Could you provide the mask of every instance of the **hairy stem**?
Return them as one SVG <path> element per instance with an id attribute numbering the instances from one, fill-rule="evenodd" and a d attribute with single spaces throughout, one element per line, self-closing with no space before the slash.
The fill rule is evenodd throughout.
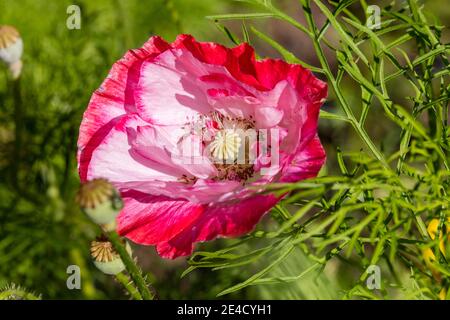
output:
<path id="1" fill-rule="evenodd" d="M 149 289 L 144 278 L 143 277 L 141 272 L 130 255 L 127 251 L 119 235 L 114 231 L 108 233 L 108 237 L 111 242 L 114 246 L 116 250 L 119 254 L 130 276 L 137 288 L 140 294 L 144 300 L 154 300 L 154 295 Z"/>
<path id="2" fill-rule="evenodd" d="M 130 282 L 130 281 L 129 277 L 125 274 L 121 272 L 121 273 L 116 274 L 115 276 L 118 282 L 122 284 L 124 288 L 128 291 L 131 297 L 136 300 L 142 300 L 142 296 L 141 295 L 137 290 Z"/>
<path id="3" fill-rule="evenodd" d="M 40 297 L 35 295 L 32 293 L 28 292 L 25 290 L 18 288 L 9 288 L 11 289 L 6 289 L 2 291 L 0 291 L 0 300 L 10 299 L 19 300 L 17 299 L 32 300 L 40 300 Z"/>

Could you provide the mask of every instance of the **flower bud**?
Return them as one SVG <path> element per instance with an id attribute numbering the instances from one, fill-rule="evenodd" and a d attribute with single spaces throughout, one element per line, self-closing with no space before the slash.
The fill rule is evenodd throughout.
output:
<path id="1" fill-rule="evenodd" d="M 111 243 L 105 238 L 100 238 L 95 241 L 92 241 L 90 250 L 93 261 L 95 266 L 101 271 L 106 274 L 111 275 L 115 275 L 123 271 L 125 267 L 119 255 Z M 127 242 L 126 247 L 127 251 L 131 254 L 131 249 Z"/>
<path id="2" fill-rule="evenodd" d="M 440 281 L 441 277 L 439 271 L 432 265 L 436 261 L 436 257 L 432 248 L 426 248 L 422 253 L 422 255 L 428 268 L 432 271 L 433 275 L 436 279 Z M 447 237 L 450 241 L 450 235 L 448 232 L 448 227 L 450 224 L 450 218 L 448 218 L 446 224 L 444 224 L 444 228 L 440 231 L 439 240 L 440 238 L 439 244 L 439 248 L 442 254 L 446 257 L 445 234 L 447 234 Z M 432 219 L 429 223 L 427 227 L 427 231 L 431 239 L 435 240 L 439 224 L 439 219 Z"/>
<path id="3" fill-rule="evenodd" d="M 18 31 L 14 27 L 6 25 L 2 25 L 0 28 L 0 60 L 4 62 L 9 68 L 12 75 L 14 79 L 17 79 L 20 75 L 22 68 L 22 63 L 21 58 L 23 51 L 23 42 Z"/>
<path id="4" fill-rule="evenodd" d="M 439 221 L 438 219 L 432 219 L 429 224 L 427 228 L 427 232 L 433 241 L 436 237 L 437 231 L 438 231 Z M 442 253 L 445 255 L 445 244 L 444 235 L 447 231 L 448 232 L 446 223 L 445 222 L 442 230 L 440 230 L 439 240 L 440 239 L 439 243 L 439 247 Z M 450 223 L 450 217 L 447 222 L 447 224 Z"/>
<path id="5" fill-rule="evenodd" d="M 82 184 L 76 197 L 77 202 L 85 213 L 96 223 L 103 226 L 108 230 L 113 230 L 115 226 L 115 219 L 119 212 L 123 206 L 120 196 L 112 184 L 111 184 L 105 179 L 94 179 Z"/>
<path id="6" fill-rule="evenodd" d="M 446 300 L 447 295 L 447 291 L 446 288 L 442 288 L 440 292 L 439 291 L 439 296 L 440 300 Z"/>

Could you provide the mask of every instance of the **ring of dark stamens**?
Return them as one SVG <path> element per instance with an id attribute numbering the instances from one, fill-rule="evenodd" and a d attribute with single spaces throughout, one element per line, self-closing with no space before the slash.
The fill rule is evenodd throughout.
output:
<path id="1" fill-rule="evenodd" d="M 253 176 L 254 172 L 254 167 L 252 162 L 251 164 L 249 158 L 250 150 L 249 141 L 246 137 L 245 142 L 245 164 L 237 164 L 236 162 L 231 164 L 225 163 L 216 163 L 214 164 L 219 174 L 213 180 L 219 181 L 226 180 L 244 182 Z M 243 125 L 243 129 L 246 130 L 253 129 L 256 122 L 251 115 L 249 119 L 234 117 L 235 118 L 226 117 L 226 119 L 236 122 L 241 122 Z"/>
<path id="2" fill-rule="evenodd" d="M 250 150 L 249 141 L 246 137 L 245 142 L 245 164 L 236 164 L 237 160 L 233 163 L 214 163 L 217 170 L 217 176 L 213 177 L 212 180 L 217 181 L 221 181 L 225 180 L 242 182 L 244 183 L 253 176 L 255 172 L 253 163 L 250 162 L 249 158 Z M 225 116 L 216 112 L 209 115 L 210 119 L 214 119 L 220 123 L 225 120 L 236 122 L 240 122 L 244 130 L 254 129 L 256 122 L 250 114 L 249 119 L 237 117 L 233 117 Z M 197 177 L 189 177 L 186 175 L 182 175 L 177 181 L 187 184 L 193 184 L 197 181 Z M 257 140 L 259 143 L 259 133 L 257 136 Z"/>

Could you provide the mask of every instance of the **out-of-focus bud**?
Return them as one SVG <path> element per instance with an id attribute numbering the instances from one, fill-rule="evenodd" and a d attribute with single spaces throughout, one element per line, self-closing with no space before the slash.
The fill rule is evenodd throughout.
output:
<path id="1" fill-rule="evenodd" d="M 436 259 L 435 255 L 432 249 L 430 248 L 426 248 L 428 249 L 423 250 L 422 255 L 425 262 L 427 266 L 431 271 L 435 279 L 439 281 L 441 280 L 441 276 L 437 269 L 434 267 L 433 263 L 435 263 Z"/>
<path id="2" fill-rule="evenodd" d="M 4 62 L 8 66 L 13 78 L 16 79 L 20 76 L 22 68 L 22 63 L 21 59 L 23 51 L 23 42 L 18 31 L 14 27 L 6 25 L 0 25 L 0 60 Z"/>
<path id="3" fill-rule="evenodd" d="M 76 198 L 77 203 L 78 203 L 83 211 L 96 223 L 103 226 L 108 231 L 115 229 L 115 219 L 119 212 L 123 206 L 120 196 L 112 184 L 105 179 L 94 179 L 81 185 Z"/>
<path id="4" fill-rule="evenodd" d="M 439 296 L 440 300 L 446 300 L 447 292 L 446 288 L 442 288 L 440 292 L 439 291 Z"/>
<path id="5" fill-rule="evenodd" d="M 100 238 L 95 241 L 92 241 L 91 246 L 90 252 L 93 259 L 94 265 L 101 271 L 106 274 L 115 275 L 123 271 L 125 267 L 119 255 L 111 243 L 105 238 Z M 131 249 L 127 242 L 126 247 L 127 251 L 131 254 Z"/>
<path id="6" fill-rule="evenodd" d="M 440 239 L 439 246 L 439 247 L 441 251 L 445 256 L 445 240 L 444 235 L 449 233 L 448 232 L 448 228 L 450 225 L 450 218 L 448 218 L 447 223 L 444 223 L 443 228 L 440 232 L 439 239 Z M 429 224 L 427 228 L 428 233 L 433 241 L 436 237 L 436 236 L 439 224 L 439 220 L 437 219 L 432 219 Z"/>
<path id="7" fill-rule="evenodd" d="M 440 282 L 441 276 L 439 272 L 432 264 L 436 261 L 436 257 L 434 253 L 432 248 L 426 248 L 423 252 L 423 257 L 428 267 L 432 272 L 434 277 Z M 447 234 L 447 237 L 450 241 L 450 234 L 448 228 L 450 225 L 450 218 L 448 218 L 447 222 L 444 226 L 443 230 L 440 231 L 439 240 L 440 238 L 439 244 L 439 248 L 443 255 L 446 256 L 445 239 L 444 235 Z M 439 219 L 432 219 L 429 223 L 427 227 L 427 231 L 431 239 L 435 240 L 439 224 Z"/>

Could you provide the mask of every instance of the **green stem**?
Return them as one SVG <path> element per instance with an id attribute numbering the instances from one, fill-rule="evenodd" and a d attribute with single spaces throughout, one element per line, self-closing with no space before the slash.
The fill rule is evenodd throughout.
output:
<path id="1" fill-rule="evenodd" d="M 15 129 L 15 136 L 11 162 L 11 169 L 9 174 L 10 182 L 12 186 L 22 198 L 34 203 L 39 206 L 45 205 L 45 200 L 42 199 L 41 195 L 34 194 L 27 186 L 23 186 L 23 182 L 20 181 L 20 170 L 22 165 L 24 144 L 25 126 L 24 128 L 25 108 L 23 104 L 21 93 L 21 85 L 20 78 L 13 80 L 9 80 L 8 85 L 11 89 L 11 94 L 13 102 L 14 113 L 13 118 Z"/>
<path id="2" fill-rule="evenodd" d="M 419 215 L 415 215 L 415 218 L 417 226 L 418 229 L 424 239 L 429 239 L 429 237 L 426 226 L 421 216 Z"/>
<path id="3" fill-rule="evenodd" d="M 433 101 L 433 89 L 431 79 L 432 79 L 431 70 L 434 64 L 435 59 L 434 57 L 421 63 L 421 67 L 423 75 L 425 82 L 425 104 L 429 102 Z M 439 123 L 437 118 L 438 111 L 433 107 L 427 109 L 428 117 L 428 123 L 430 131 L 430 134 L 433 139 L 439 139 L 441 134 L 440 131 L 442 123 Z M 409 7 L 412 14 L 412 18 L 416 23 L 426 25 L 426 21 L 422 21 L 416 4 L 410 0 L 408 0 Z M 420 56 L 424 56 L 428 51 L 435 48 L 428 49 L 422 38 L 416 40 L 418 47 Z M 433 168 L 436 173 L 439 169 L 440 165 L 439 157 L 432 160 Z M 440 106 L 437 103 L 436 106 Z"/>
<path id="4" fill-rule="evenodd" d="M 108 233 L 108 237 L 111 242 L 120 256 L 131 278 L 135 284 L 140 294 L 144 300 L 154 300 L 154 295 L 149 289 L 139 269 L 130 255 L 126 249 L 119 235 L 114 231 Z"/>
<path id="5" fill-rule="evenodd" d="M 373 154 L 385 167 L 390 168 L 383 154 L 378 149 L 370 138 L 365 130 L 357 120 L 340 89 L 335 78 L 332 73 L 331 68 L 326 58 L 319 41 L 318 30 L 312 15 L 310 4 L 310 0 L 301 0 L 307 22 L 310 30 L 310 34 L 312 34 L 313 45 L 320 62 L 324 71 L 324 73 L 330 82 L 334 92 L 348 119 L 354 129 Z"/>
<path id="6" fill-rule="evenodd" d="M 142 300 L 142 296 L 141 295 L 137 290 L 130 282 L 130 280 L 128 276 L 121 272 L 121 273 L 116 274 L 115 276 L 118 282 L 122 284 L 124 288 L 128 291 L 133 299 L 138 300 Z"/>
<path id="7" fill-rule="evenodd" d="M 16 187 L 19 185 L 19 168 L 21 161 L 21 155 L 23 135 L 23 112 L 21 95 L 20 88 L 20 77 L 16 80 L 12 80 L 11 83 L 12 92 L 14 107 L 15 138 L 14 150 L 13 155 L 12 163 L 13 167 L 12 174 L 12 178 L 13 186 Z"/>

